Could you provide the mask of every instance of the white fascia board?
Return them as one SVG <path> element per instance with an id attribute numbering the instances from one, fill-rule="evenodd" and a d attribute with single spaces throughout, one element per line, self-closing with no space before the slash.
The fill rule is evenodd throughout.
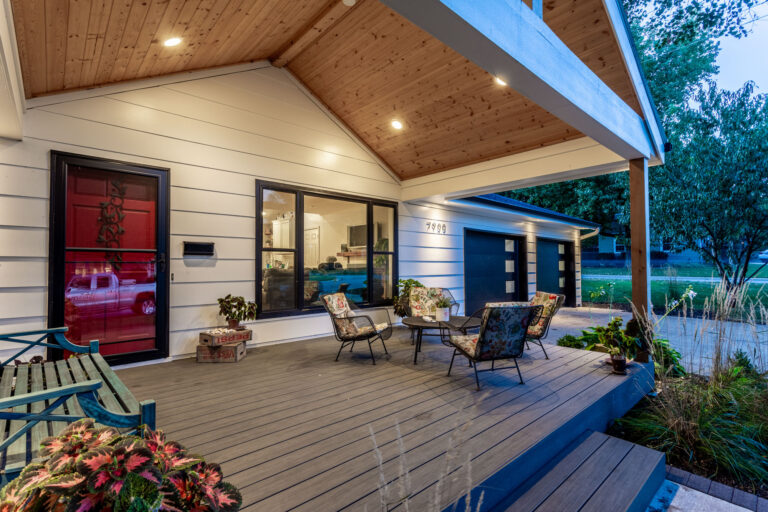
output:
<path id="1" fill-rule="evenodd" d="M 605 8 L 618 43 L 627 72 L 630 77 L 648 127 L 657 157 L 655 164 L 663 164 L 665 158 L 663 128 L 660 126 L 655 108 L 649 95 L 641 65 L 637 57 L 622 7 L 618 0 L 603 0 Z"/>
<path id="2" fill-rule="evenodd" d="M 595 141 L 586 137 L 554 145 L 416 178 L 402 181 L 402 201 L 425 199 L 437 201 L 473 196 L 599 175 L 628 169 L 628 161 Z"/>
<path id="3" fill-rule="evenodd" d="M 645 121 L 638 115 L 570 50 L 540 18 L 520 0 L 400 0 L 381 0 L 387 5 L 491 74 L 504 80 L 508 85 L 560 119 L 625 159 L 651 158 L 655 153 Z"/>
<path id="4" fill-rule="evenodd" d="M 10 1 L 4 0 L 0 3 L 0 137 L 17 140 L 21 140 L 23 133 L 22 124 L 24 109 L 24 94 L 12 15 Z"/>

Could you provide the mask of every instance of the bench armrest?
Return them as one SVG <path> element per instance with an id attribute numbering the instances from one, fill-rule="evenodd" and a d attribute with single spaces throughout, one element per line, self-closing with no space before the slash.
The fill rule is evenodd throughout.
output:
<path id="1" fill-rule="evenodd" d="M 90 380 L 79 383 L 60 386 L 45 390 L 31 392 L 12 397 L 9 397 L 0 399 L 0 410 L 43 401 L 90 391 L 94 391 L 102 386 L 102 382 L 95 380 Z"/>

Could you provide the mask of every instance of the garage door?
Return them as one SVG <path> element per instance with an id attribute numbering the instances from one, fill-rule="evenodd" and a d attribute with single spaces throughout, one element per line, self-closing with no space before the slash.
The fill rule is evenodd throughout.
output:
<path id="1" fill-rule="evenodd" d="M 467 315 L 483 307 L 486 302 L 527 300 L 527 291 L 525 269 L 524 238 L 501 234 L 467 230 L 465 234 L 465 308 Z"/>
<path id="2" fill-rule="evenodd" d="M 564 294 L 566 298 L 565 305 L 571 307 L 576 306 L 575 287 L 575 268 L 573 243 L 539 238 L 537 242 L 536 279 L 536 289 L 544 292 Z"/>

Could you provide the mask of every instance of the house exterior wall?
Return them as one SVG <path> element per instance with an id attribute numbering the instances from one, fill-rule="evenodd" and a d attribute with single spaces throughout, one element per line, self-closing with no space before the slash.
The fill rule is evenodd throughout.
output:
<path id="1" fill-rule="evenodd" d="M 570 226 L 556 222 L 539 220 L 509 212 L 497 212 L 492 210 L 470 209 L 450 204 L 421 204 L 401 203 L 399 208 L 400 220 L 399 229 L 400 253 L 399 278 L 415 278 L 427 286 L 448 288 L 464 310 L 465 285 L 464 280 L 464 231 L 470 229 L 525 236 L 527 243 L 527 271 L 528 297 L 532 297 L 536 290 L 536 238 L 549 238 L 575 242 L 576 286 L 577 305 L 581 304 L 581 279 L 579 231 Z M 435 234 L 426 229 L 427 222 L 446 224 L 446 234 Z"/>
<path id="2" fill-rule="evenodd" d="M 170 306 L 170 355 L 177 356 L 193 353 L 199 330 L 222 324 L 215 299 L 229 293 L 254 299 L 256 243 L 255 182 L 260 179 L 395 201 L 400 200 L 401 185 L 356 139 L 351 136 L 282 71 L 269 67 L 121 92 L 110 92 L 81 99 L 57 98 L 29 109 L 24 116 L 24 141 L 0 140 L 0 333 L 47 327 L 49 166 L 50 150 L 55 150 L 170 168 Z M 511 214 L 470 213 L 442 205 L 400 204 L 400 277 L 416 277 L 430 285 L 449 287 L 463 304 L 463 231 L 464 227 L 528 235 L 529 293 L 535 289 L 535 236 L 547 236 L 573 240 L 577 233 L 571 227 L 516 218 Z M 325 313 L 257 321 L 253 343 L 261 344 L 329 334 L 332 329 Z M 184 241 L 215 241 L 217 255 L 209 259 L 182 258 L 182 246 Z M 450 232 L 444 235 L 425 233 L 421 225 L 430 219 L 446 222 Z"/>

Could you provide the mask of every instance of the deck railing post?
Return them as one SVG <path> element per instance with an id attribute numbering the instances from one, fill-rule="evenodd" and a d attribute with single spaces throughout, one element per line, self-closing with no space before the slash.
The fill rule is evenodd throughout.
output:
<path id="1" fill-rule="evenodd" d="M 647 314 L 651 309 L 650 276 L 650 261 L 648 179 L 648 161 L 644 158 L 629 160 L 630 202 L 630 218 L 632 301 L 638 312 Z"/>

